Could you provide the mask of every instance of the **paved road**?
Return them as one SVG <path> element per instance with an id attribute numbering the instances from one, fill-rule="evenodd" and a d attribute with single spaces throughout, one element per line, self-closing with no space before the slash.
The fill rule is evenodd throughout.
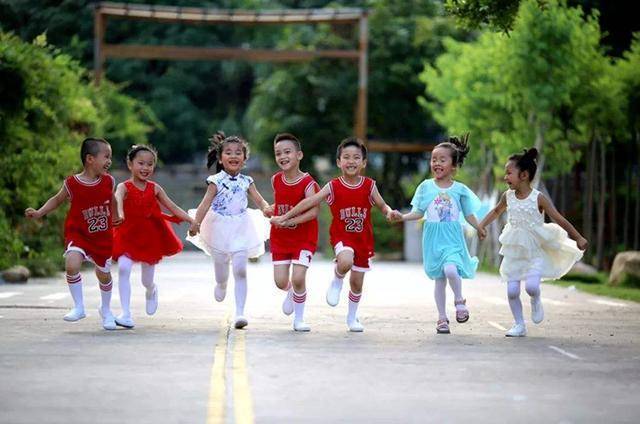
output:
<path id="1" fill-rule="evenodd" d="M 310 268 L 307 321 L 312 327 L 310 334 L 293 333 L 290 320 L 280 312 L 281 294 L 273 287 L 269 260 L 249 265 L 248 329 L 230 330 L 227 319 L 232 312 L 232 297 L 219 305 L 212 300 L 212 268 L 203 254 L 185 253 L 161 263 L 157 271 L 161 305 L 155 317 L 145 317 L 143 288 L 135 283 L 132 304 L 137 325 L 134 330 L 102 331 L 96 311 L 99 295 L 96 280 L 86 271 L 85 302 L 90 316 L 77 323 L 66 323 L 61 318 L 71 303 L 62 278 L 35 280 L 26 285 L 0 285 L 0 423 L 214 423 L 218 422 L 401 423 L 535 422 L 566 423 L 638 422 L 640 407 L 640 305 L 545 285 L 542 290 L 547 319 L 539 326 L 529 325 L 529 336 L 520 340 L 503 337 L 511 322 L 503 286 L 493 276 L 482 274 L 475 280 L 464 283 L 472 318 L 466 325 L 452 324 L 452 335 L 436 335 L 432 283 L 425 278 L 418 264 L 378 263 L 366 278 L 360 316 L 366 331 L 360 335 L 345 331 L 346 292 L 337 308 L 329 308 L 323 300 L 331 263 L 318 261 Z M 525 312 L 529 313 L 527 298 L 524 294 Z"/>

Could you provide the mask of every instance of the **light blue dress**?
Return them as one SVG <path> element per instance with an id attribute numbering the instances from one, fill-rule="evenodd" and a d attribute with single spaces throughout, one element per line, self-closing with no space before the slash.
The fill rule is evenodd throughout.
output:
<path id="1" fill-rule="evenodd" d="M 434 279 L 445 278 L 443 268 L 446 263 L 451 263 L 456 265 L 461 278 L 474 278 L 478 264 L 478 258 L 470 256 L 464 236 L 460 217 L 464 216 L 475 215 L 481 207 L 481 201 L 467 186 L 456 181 L 448 188 L 443 189 L 437 186 L 434 179 L 427 179 L 418 186 L 411 202 L 413 212 L 417 212 L 425 215 L 422 244 L 424 269 L 429 278 Z"/>

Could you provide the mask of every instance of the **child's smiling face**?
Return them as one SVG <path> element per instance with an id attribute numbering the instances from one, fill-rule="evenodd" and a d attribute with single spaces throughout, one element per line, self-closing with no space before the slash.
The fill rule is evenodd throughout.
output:
<path id="1" fill-rule="evenodd" d="M 141 150 L 136 153 L 132 161 L 128 162 L 128 166 L 131 171 L 134 178 L 142 181 L 146 181 L 153 173 L 155 165 L 155 156 L 152 152 L 145 150 Z"/>
<path id="2" fill-rule="evenodd" d="M 436 180 L 444 180 L 450 178 L 456 169 L 453 165 L 452 153 L 450 148 L 444 147 L 437 147 L 432 152 L 430 164 L 432 174 Z"/>
<path id="3" fill-rule="evenodd" d="M 87 164 L 96 175 L 103 175 L 107 173 L 112 163 L 112 150 L 110 145 L 105 143 L 99 143 L 100 149 L 96 155 L 87 155 Z"/>
<path id="4" fill-rule="evenodd" d="M 228 142 L 223 145 L 219 161 L 222 165 L 225 171 L 231 175 L 236 175 L 240 172 L 244 165 L 246 158 L 241 142 Z"/>
<path id="5" fill-rule="evenodd" d="M 528 182 L 528 173 L 520 171 L 520 170 L 516 165 L 514 161 L 508 161 L 505 166 L 505 173 L 504 180 L 507 184 L 510 189 L 516 189 L 520 187 L 523 182 Z"/>
<path id="6" fill-rule="evenodd" d="M 275 160 L 279 167 L 286 172 L 299 167 L 299 163 L 303 156 L 302 152 L 298 150 L 293 142 L 289 140 L 281 140 L 276 143 L 274 147 Z"/>
<path id="7" fill-rule="evenodd" d="M 341 170 L 344 176 L 353 177 L 360 175 L 361 170 L 366 167 L 366 160 L 364 158 L 362 150 L 356 146 L 347 146 L 342 149 L 340 155 L 337 160 L 337 165 Z"/>

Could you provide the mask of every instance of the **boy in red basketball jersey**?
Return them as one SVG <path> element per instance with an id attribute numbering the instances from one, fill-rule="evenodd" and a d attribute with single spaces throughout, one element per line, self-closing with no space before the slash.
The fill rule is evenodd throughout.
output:
<path id="1" fill-rule="evenodd" d="M 278 225 L 287 225 L 293 217 L 317 205 L 325 198 L 330 207 L 333 218 L 330 229 L 330 239 L 336 255 L 335 274 L 327 293 L 326 300 L 329 305 L 334 306 L 338 304 L 344 277 L 351 270 L 350 279 L 349 306 L 347 320 L 348 329 L 353 332 L 362 332 L 364 328 L 357 317 L 357 310 L 361 296 L 365 272 L 370 271 L 370 259 L 374 253 L 374 240 L 371 219 L 371 207 L 375 204 L 389 220 L 393 211 L 382 198 L 373 179 L 361 176 L 360 172 L 366 167 L 367 150 L 363 142 L 353 136 L 342 141 L 337 149 L 337 165 L 342 172 L 341 176 L 333 179 L 314 195 L 307 198 L 283 215 L 272 218 L 272 222 Z"/>
<path id="2" fill-rule="evenodd" d="M 293 330 L 305 332 L 310 330 L 303 317 L 306 298 L 306 273 L 316 249 L 318 234 L 318 225 L 317 220 L 318 206 L 309 208 L 305 213 L 288 220 L 285 226 L 272 225 L 270 236 L 270 243 L 274 268 L 274 279 L 278 288 L 288 292 L 281 308 L 286 315 L 294 313 Z M 281 170 L 271 178 L 275 201 L 273 212 L 274 216 L 284 215 L 303 199 L 313 196 L 319 189 L 318 183 L 308 174 L 301 171 L 299 165 L 303 155 L 300 142 L 293 134 L 283 133 L 274 137 L 274 149 L 275 159 Z"/>
<path id="3" fill-rule="evenodd" d="M 116 327 L 114 317 L 110 309 L 112 282 L 110 271 L 112 243 L 112 224 L 119 221 L 115 205 L 114 189 L 115 181 L 107 172 L 111 164 L 111 147 L 106 140 L 98 138 L 88 138 L 83 141 L 81 148 L 82 172 L 66 178 L 59 192 L 48 200 L 40 209 L 26 208 L 25 217 L 32 219 L 41 218 L 59 207 L 65 200 L 70 199 L 71 206 L 65 221 L 64 233 L 66 250 L 64 254 L 65 258 L 66 277 L 75 307 L 63 317 L 65 321 L 78 321 L 86 316 L 83 303 L 82 282 L 80 270 L 83 261 L 89 261 L 95 263 L 95 271 L 100 284 L 101 296 L 101 304 L 99 311 L 104 329 L 113 331 Z"/>

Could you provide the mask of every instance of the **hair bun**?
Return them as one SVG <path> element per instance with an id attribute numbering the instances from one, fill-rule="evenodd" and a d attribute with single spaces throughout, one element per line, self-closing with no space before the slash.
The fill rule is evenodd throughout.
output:
<path id="1" fill-rule="evenodd" d="M 536 161 L 536 160 L 538 156 L 538 152 L 536 148 L 534 147 L 533 147 L 529 149 L 524 149 L 524 153 L 523 154 L 522 159 L 534 161 Z"/>

